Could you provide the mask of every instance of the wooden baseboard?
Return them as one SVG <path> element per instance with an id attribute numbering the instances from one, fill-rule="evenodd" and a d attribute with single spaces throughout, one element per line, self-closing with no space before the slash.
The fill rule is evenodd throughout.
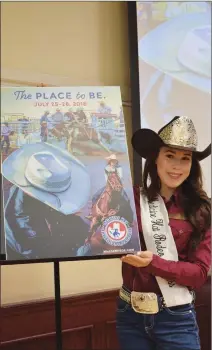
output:
<path id="1" fill-rule="evenodd" d="M 62 298 L 62 319 L 63 339 L 64 349 L 114 349 L 118 349 L 115 333 L 115 321 L 116 299 L 119 291 L 115 290 Z M 54 300 L 40 301 L 2 307 L 1 312 L 2 319 L 1 332 L 1 348 L 9 350 L 56 350 L 55 341 L 55 327 Z"/>
<path id="2" fill-rule="evenodd" d="M 115 323 L 117 290 L 113 290 L 68 297 L 62 298 L 62 318 L 63 340 L 64 350 L 71 350 L 78 349 L 83 350 L 87 349 L 92 350 L 119 350 L 116 334 Z M 10 350 L 56 350 L 55 331 L 54 300 L 43 300 L 41 301 L 5 306 L 1 308 L 1 330 L 0 337 L 1 349 Z M 211 277 L 197 294 L 196 307 L 197 315 L 201 336 L 202 350 L 210 350 L 211 340 Z"/>

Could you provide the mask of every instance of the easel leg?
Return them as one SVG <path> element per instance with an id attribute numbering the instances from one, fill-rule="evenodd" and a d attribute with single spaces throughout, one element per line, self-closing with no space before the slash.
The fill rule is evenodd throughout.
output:
<path id="1" fill-rule="evenodd" d="M 54 276 L 55 296 L 55 318 L 56 332 L 56 336 L 57 350 L 63 350 L 62 343 L 62 336 L 61 317 L 61 304 L 60 285 L 60 275 L 59 262 L 57 261 L 58 262 L 54 262 Z"/>

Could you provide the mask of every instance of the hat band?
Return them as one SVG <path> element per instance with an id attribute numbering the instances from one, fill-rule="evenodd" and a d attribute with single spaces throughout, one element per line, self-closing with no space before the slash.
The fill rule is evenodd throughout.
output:
<path id="1" fill-rule="evenodd" d="M 165 145 L 169 146 L 173 148 L 180 149 L 188 150 L 193 152 L 197 151 L 196 147 L 189 145 L 173 143 L 163 141 Z"/>

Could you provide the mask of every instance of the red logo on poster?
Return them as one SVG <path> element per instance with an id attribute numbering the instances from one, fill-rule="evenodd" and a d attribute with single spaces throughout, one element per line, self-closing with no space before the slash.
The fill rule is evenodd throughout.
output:
<path id="1" fill-rule="evenodd" d="M 127 244 L 131 238 L 132 234 L 132 230 L 130 226 L 129 225 L 128 221 L 123 218 L 117 216 L 113 216 L 105 220 L 101 231 L 102 232 L 102 236 L 107 243 L 114 246 L 121 246 Z"/>
<path id="2" fill-rule="evenodd" d="M 123 240 L 125 237 L 127 233 L 127 229 L 124 223 L 123 223 L 119 221 L 115 221 L 108 224 L 107 229 L 107 233 L 109 237 L 113 240 L 119 241 L 117 240 Z"/>

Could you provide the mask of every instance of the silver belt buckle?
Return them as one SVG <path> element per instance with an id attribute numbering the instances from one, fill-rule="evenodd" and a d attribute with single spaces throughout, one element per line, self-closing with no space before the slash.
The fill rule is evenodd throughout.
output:
<path id="1" fill-rule="evenodd" d="M 155 314 L 159 312 L 158 299 L 156 294 L 154 293 L 143 293 L 132 291 L 131 294 L 131 305 L 135 312 L 145 314 Z"/>

